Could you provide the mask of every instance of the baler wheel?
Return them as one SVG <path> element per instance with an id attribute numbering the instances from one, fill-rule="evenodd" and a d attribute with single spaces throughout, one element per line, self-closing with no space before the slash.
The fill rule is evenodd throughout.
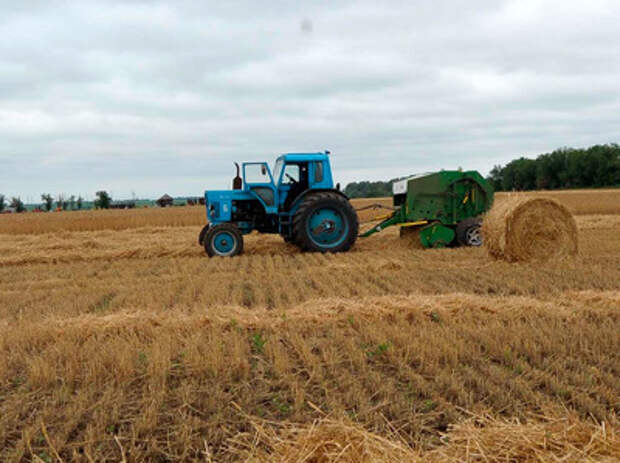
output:
<path id="1" fill-rule="evenodd" d="M 243 237 L 237 226 L 229 223 L 222 223 L 209 228 L 205 235 L 204 242 L 205 250 L 209 257 L 217 256 L 226 257 L 231 257 L 243 253 Z"/>
<path id="2" fill-rule="evenodd" d="M 471 217 L 458 223 L 455 230 L 458 243 L 463 246 L 480 246 L 483 244 L 483 240 L 481 232 L 481 218 Z"/>
<path id="3" fill-rule="evenodd" d="M 293 220 L 294 241 L 303 251 L 320 252 L 339 252 L 348 251 L 357 238 L 359 226 L 356 213 L 347 198 L 339 194 L 327 191 L 315 193 L 305 198 L 296 213 Z"/>

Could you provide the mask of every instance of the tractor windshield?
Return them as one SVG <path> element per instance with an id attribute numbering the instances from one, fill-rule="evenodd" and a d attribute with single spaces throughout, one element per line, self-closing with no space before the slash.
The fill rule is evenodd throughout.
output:
<path id="1" fill-rule="evenodd" d="M 271 176 L 268 167 L 266 163 L 244 163 L 244 182 L 247 184 L 264 184 L 271 183 Z"/>
<path id="2" fill-rule="evenodd" d="M 276 162 L 274 169 L 274 182 L 279 182 L 280 177 L 281 173 L 284 163 L 282 159 L 278 159 Z"/>

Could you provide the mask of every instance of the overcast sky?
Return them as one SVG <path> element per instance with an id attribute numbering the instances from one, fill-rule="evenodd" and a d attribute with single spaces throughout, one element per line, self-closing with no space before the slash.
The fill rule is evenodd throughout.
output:
<path id="1" fill-rule="evenodd" d="M 386 179 L 415 172 L 462 167 L 487 173 L 492 166 L 522 155 L 531 156 L 563 146 L 583 146 L 620 141 L 620 2 L 615 0 L 559 1 L 529 0 L 503 1 L 478 0 L 340 1 L 96 1 L 0 1 L 0 193 L 37 201 L 42 192 L 76 194 L 91 198 L 98 189 L 109 189 L 115 198 L 157 197 L 166 192 L 173 195 L 200 195 L 207 188 L 230 188 L 234 160 L 274 160 L 278 153 L 331 150 L 336 180 Z"/>

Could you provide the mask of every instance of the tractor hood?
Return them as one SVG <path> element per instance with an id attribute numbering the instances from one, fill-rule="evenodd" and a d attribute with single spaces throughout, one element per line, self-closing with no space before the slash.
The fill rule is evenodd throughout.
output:
<path id="1" fill-rule="evenodd" d="M 234 190 L 210 190 L 205 192 L 205 199 L 207 214 L 207 218 L 209 222 L 223 222 L 231 220 L 233 209 L 233 200 L 246 200 L 255 199 L 252 195 L 244 191 Z"/>

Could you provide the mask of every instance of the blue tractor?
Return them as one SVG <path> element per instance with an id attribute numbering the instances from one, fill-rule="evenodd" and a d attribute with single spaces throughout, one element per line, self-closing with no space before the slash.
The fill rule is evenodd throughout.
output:
<path id="1" fill-rule="evenodd" d="M 324 252 L 340 252 L 349 250 L 356 240 L 358 233 L 358 222 L 357 215 L 346 195 L 334 187 L 328 151 L 316 153 L 298 153 L 284 154 L 277 158 L 273 173 L 266 162 L 248 162 L 242 164 L 241 173 L 238 163 L 232 190 L 206 191 L 205 196 L 208 224 L 200 231 L 199 242 L 209 256 L 234 256 L 243 252 L 243 236 L 255 230 L 262 233 L 276 233 L 281 235 L 285 241 L 295 244 L 303 251 Z"/>

